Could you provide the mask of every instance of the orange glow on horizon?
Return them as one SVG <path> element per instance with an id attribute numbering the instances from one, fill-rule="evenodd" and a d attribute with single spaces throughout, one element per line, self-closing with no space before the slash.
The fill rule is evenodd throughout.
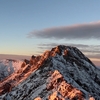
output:
<path id="1" fill-rule="evenodd" d="M 95 61 L 100 61 L 100 59 L 96 58 L 90 58 L 90 60 Z"/>
<path id="2" fill-rule="evenodd" d="M 90 58 L 90 59 L 95 65 L 99 67 L 100 65 L 100 59 L 96 58 Z"/>

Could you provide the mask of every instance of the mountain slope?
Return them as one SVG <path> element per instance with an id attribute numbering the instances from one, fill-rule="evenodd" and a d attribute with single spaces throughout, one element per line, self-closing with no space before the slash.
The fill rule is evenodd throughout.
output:
<path id="1" fill-rule="evenodd" d="M 33 56 L 29 64 L 25 66 L 19 74 L 18 73 L 17 71 L 16 75 L 11 79 L 15 81 L 13 81 L 9 78 L 1 83 L 0 84 L 2 86 L 7 82 L 8 82 L 12 85 L 13 84 L 17 87 L 12 88 L 12 91 L 8 94 L 4 94 L 0 96 L 1 100 L 4 98 L 10 96 L 8 97 L 12 99 L 10 100 L 40 100 L 38 99 L 45 100 L 69 100 L 86 100 L 84 99 L 91 100 L 100 100 L 100 70 L 97 68 L 95 66 L 88 58 L 83 55 L 81 51 L 74 47 L 60 45 L 50 50 L 52 51 L 47 51 L 41 56 L 36 56 L 38 57 Z M 18 76 L 22 75 L 21 77 L 18 77 L 22 79 L 16 79 L 17 75 Z M 25 69 L 29 69 L 27 70 L 25 72 Z M 18 86 L 15 85 L 19 84 L 18 85 Z"/>
<path id="2" fill-rule="evenodd" d="M 20 70 L 20 67 L 22 63 L 22 61 L 15 60 L 9 59 L 3 59 L 5 60 L 0 60 L 0 82 L 2 80 L 13 73 L 14 72 L 16 72 L 19 68 Z"/>

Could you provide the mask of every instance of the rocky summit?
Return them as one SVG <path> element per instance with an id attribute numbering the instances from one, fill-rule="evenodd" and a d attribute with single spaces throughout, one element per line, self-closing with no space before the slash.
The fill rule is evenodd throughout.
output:
<path id="1" fill-rule="evenodd" d="M 100 100 L 100 69 L 97 68 L 80 50 L 75 47 L 60 45 L 58 46 L 53 48 L 49 51 L 44 52 L 44 54 L 40 56 L 32 56 L 30 60 L 30 61 L 25 60 L 18 71 L 5 78 L 5 79 L 0 82 L 0 100 Z"/>

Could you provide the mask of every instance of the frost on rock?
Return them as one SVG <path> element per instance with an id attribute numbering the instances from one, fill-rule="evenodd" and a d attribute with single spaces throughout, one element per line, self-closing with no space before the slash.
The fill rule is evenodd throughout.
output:
<path id="1" fill-rule="evenodd" d="M 47 86 L 47 89 L 52 90 L 53 90 L 53 93 L 49 96 L 49 100 L 53 100 L 58 99 L 56 100 L 62 99 L 60 100 L 64 99 L 63 100 L 66 98 L 67 99 L 84 99 L 83 94 L 81 91 L 75 88 L 71 85 L 66 82 L 63 77 L 59 72 L 60 71 L 55 70 L 53 74 L 51 75 L 49 83 Z"/>
<path id="2" fill-rule="evenodd" d="M 1 92 L 5 89 L 1 87 L 8 82 L 11 84 L 12 88 L 12 89 L 9 93 L 10 96 L 12 100 L 100 100 L 100 69 L 96 68 L 92 62 L 80 51 L 75 47 L 73 47 L 60 45 L 56 47 L 51 49 L 51 51 L 47 51 L 40 56 L 32 56 L 30 60 L 27 64 L 25 63 L 23 63 L 23 65 L 19 70 L 12 74 L 6 79 L 1 82 L 0 85 L 0 91 L 1 97 L 0 95 L 0 100 L 4 100 L 2 99 L 7 96 Z"/>
<path id="3" fill-rule="evenodd" d="M 21 66 L 22 62 L 22 61 L 15 60 L 9 59 L 3 59 L 5 60 L 1 60 L 0 63 L 0 82 L 2 80 L 13 73 L 19 70 Z"/>

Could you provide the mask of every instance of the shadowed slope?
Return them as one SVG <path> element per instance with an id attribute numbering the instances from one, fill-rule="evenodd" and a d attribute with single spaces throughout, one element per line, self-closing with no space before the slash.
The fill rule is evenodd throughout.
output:
<path id="1" fill-rule="evenodd" d="M 42 99 L 43 100 L 55 100 L 59 99 L 63 100 L 67 99 L 74 100 L 83 100 L 87 99 L 87 100 L 95 98 L 97 100 L 99 100 L 100 98 L 100 70 L 94 66 L 94 65 L 88 58 L 83 55 L 81 51 L 74 47 L 60 45 L 54 48 L 50 51 L 46 51 L 43 55 L 36 57 L 33 58 L 35 59 L 31 59 L 31 64 L 25 66 L 19 74 L 17 72 L 16 76 L 17 78 L 17 75 L 23 75 L 21 79 L 15 81 L 16 85 L 17 84 L 19 85 L 12 89 L 12 90 L 9 94 L 12 99 L 17 100 L 32 100 L 38 98 Z M 6 94 L 5 94 L 0 97 L 2 98 L 6 97 Z M 14 76 L 13 80 L 16 79 Z M 19 82 L 22 82 L 20 85 Z M 0 85 L 3 84 L 2 82 Z M 25 73 L 24 75 L 22 74 Z"/>

